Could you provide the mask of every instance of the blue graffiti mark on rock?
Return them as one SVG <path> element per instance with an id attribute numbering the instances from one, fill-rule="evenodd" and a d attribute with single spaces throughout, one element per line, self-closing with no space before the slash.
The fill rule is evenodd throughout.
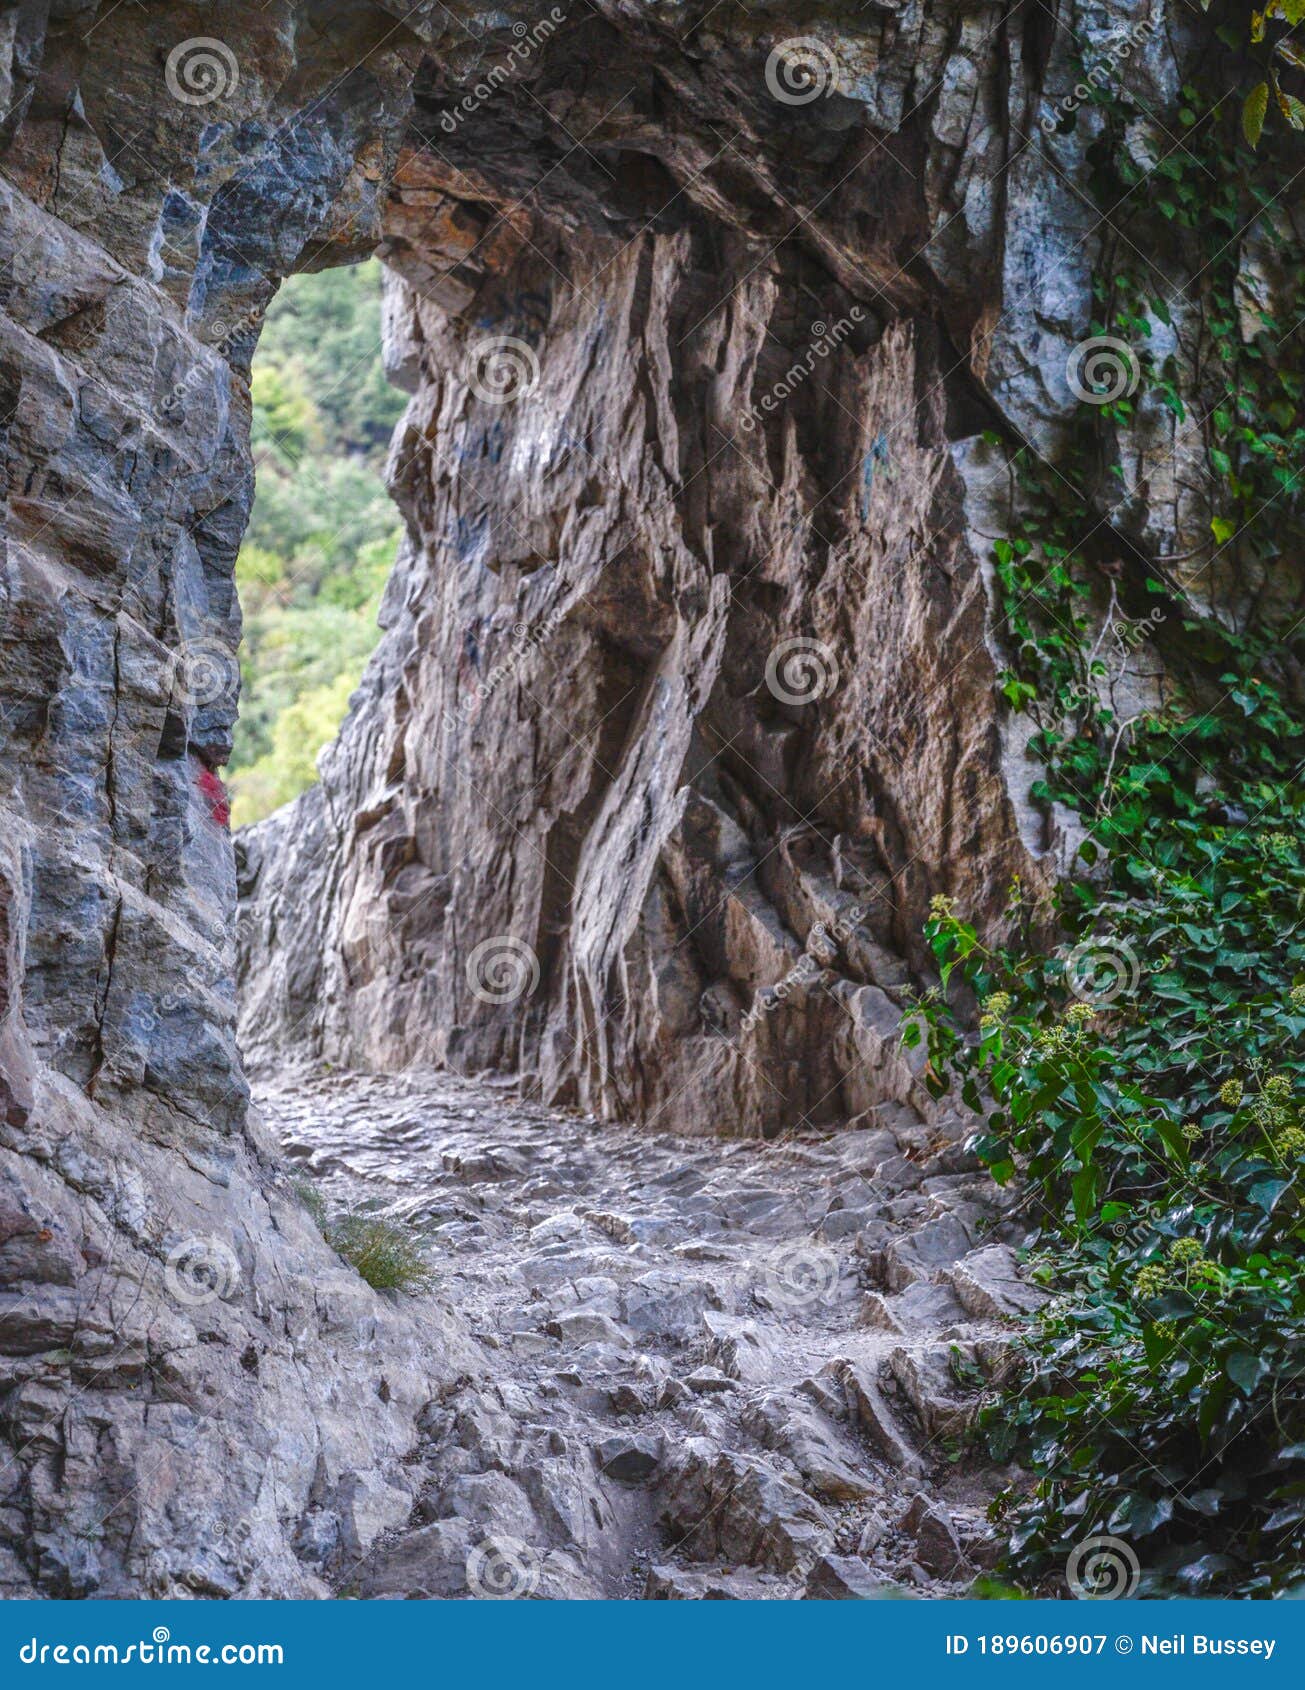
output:
<path id="1" fill-rule="evenodd" d="M 860 512 L 863 519 L 868 515 L 873 484 L 877 466 L 884 466 L 886 480 L 893 480 L 895 472 L 891 468 L 886 436 L 882 432 L 876 436 L 864 458 L 860 504 Z"/>
<path id="2" fill-rule="evenodd" d="M 475 459 L 482 459 L 496 465 L 501 461 L 507 440 L 504 422 L 500 419 L 489 425 L 474 430 L 470 438 L 456 448 L 457 460 L 464 462 Z"/>
<path id="3" fill-rule="evenodd" d="M 448 538 L 460 560 L 469 561 L 476 559 L 486 548 L 489 536 L 489 514 L 485 508 L 472 515 L 449 517 Z"/>

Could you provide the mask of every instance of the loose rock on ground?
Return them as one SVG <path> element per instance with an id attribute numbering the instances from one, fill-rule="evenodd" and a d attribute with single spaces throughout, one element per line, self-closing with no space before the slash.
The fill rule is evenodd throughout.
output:
<path id="1" fill-rule="evenodd" d="M 390 1077 L 334 1073 L 295 1076 L 258 1094 L 266 1124 L 332 1208 L 374 1212 L 425 1241 L 436 1297 L 467 1319 L 484 1359 L 479 1371 L 425 1410 L 412 1464 L 419 1499 L 408 1523 L 384 1535 L 366 1555 L 322 1569 L 340 1590 L 368 1597 L 855 1598 L 894 1593 L 957 1594 L 988 1557 L 983 1510 L 997 1480 L 967 1464 L 962 1443 L 977 1401 L 974 1383 L 1002 1366 L 1017 1316 L 1037 1299 L 1019 1276 L 991 1185 L 949 1137 L 902 1142 L 889 1130 L 800 1135 L 776 1142 L 686 1140 L 630 1130 L 521 1101 L 510 1089 L 423 1070 Z"/>

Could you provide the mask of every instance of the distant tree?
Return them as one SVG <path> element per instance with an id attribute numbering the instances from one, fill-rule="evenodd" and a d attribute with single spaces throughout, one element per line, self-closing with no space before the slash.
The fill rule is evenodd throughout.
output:
<path id="1" fill-rule="evenodd" d="M 334 735 L 379 633 L 375 613 L 401 537 L 401 521 L 383 483 L 383 468 L 389 437 L 406 401 L 384 382 L 380 338 L 380 265 L 371 263 L 287 280 L 271 307 L 254 366 L 252 440 L 257 464 L 255 505 L 235 572 L 245 617 L 241 711 L 230 768 L 235 823 L 244 826 L 289 801 L 316 779 L 316 755 Z"/>

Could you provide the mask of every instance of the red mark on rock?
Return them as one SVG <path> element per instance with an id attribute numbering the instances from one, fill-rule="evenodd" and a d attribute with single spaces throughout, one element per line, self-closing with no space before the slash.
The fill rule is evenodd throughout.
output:
<path id="1" fill-rule="evenodd" d="M 221 779 L 211 769 L 203 768 L 198 777 L 197 783 L 200 791 L 208 802 L 211 817 L 215 823 L 225 828 L 230 823 L 230 809 L 227 791 Z"/>

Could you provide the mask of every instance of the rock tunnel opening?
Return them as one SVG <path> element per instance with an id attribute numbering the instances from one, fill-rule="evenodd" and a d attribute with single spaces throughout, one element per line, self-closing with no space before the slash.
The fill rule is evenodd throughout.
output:
<path id="1" fill-rule="evenodd" d="M 375 261 L 292 276 L 282 284 L 265 318 L 251 370 L 252 443 L 256 493 L 234 570 L 242 609 L 241 699 L 226 776 L 235 828 L 261 820 L 315 782 L 317 755 L 336 733 L 379 634 L 379 605 L 400 542 L 402 523 L 385 485 L 385 458 L 405 397 L 385 380 L 382 325 L 383 268 Z"/>
<path id="2" fill-rule="evenodd" d="M 518 1074 L 535 1095 L 689 1132 L 766 1137 L 847 1119 L 920 1124 L 930 1107 L 892 1032 L 910 978 L 928 965 L 919 930 L 931 895 L 946 886 L 992 908 L 1013 874 L 1032 871 L 1017 815 L 1019 779 L 986 696 L 993 674 L 981 573 L 960 508 L 956 439 L 972 379 L 950 367 L 982 311 L 977 275 L 922 290 L 883 242 L 927 217 L 911 166 L 861 134 L 859 108 L 836 86 L 784 109 L 786 190 L 778 193 L 773 89 L 721 83 L 691 56 L 663 76 L 644 36 L 588 11 L 523 38 L 494 32 L 471 62 L 423 63 L 382 219 L 391 369 L 412 397 L 396 438 L 392 489 L 408 531 L 387 598 L 386 629 L 315 791 L 241 836 L 243 1039 L 256 1065 L 291 1040 L 316 1057 L 382 1071 L 418 1061 Z M 880 210 L 846 220 L 815 189 L 833 170 Z M 724 137 L 710 112 L 722 98 L 738 103 L 740 128 Z"/>
<path id="3" fill-rule="evenodd" d="M 923 1457 L 964 1420 L 943 1330 L 983 1346 L 1029 1295 L 901 1035 L 901 1006 L 928 966 L 920 930 L 937 893 L 992 924 L 1012 880 L 1047 885 L 1055 844 L 1001 697 L 988 556 L 1018 518 L 1006 460 L 982 436 L 991 420 L 1055 458 L 1065 430 L 1067 360 L 1095 307 L 1082 196 L 1089 119 L 1047 130 L 1043 103 L 1075 98 L 1074 51 L 1035 9 L 1006 8 L 990 32 L 941 2 L 921 15 L 803 5 L 796 43 L 758 11 L 593 4 L 560 19 L 277 0 L 223 8 L 217 82 L 182 81 L 175 6 L 28 7 L 0 83 L 0 387 L 6 459 L 0 736 L 0 1116 L 5 1134 L 4 1250 L 16 1278 L 4 1339 L 14 1504 L 3 1516 L 5 1587 L 48 1594 L 324 1595 L 362 1563 L 372 1594 L 464 1594 L 483 1530 L 534 1542 L 544 1594 L 845 1594 L 919 1564 L 944 1584 L 966 1565 L 979 1502 L 940 1474 L 960 1527 L 921 1493 Z M 324 264 L 337 279 L 378 250 L 390 274 L 387 336 L 405 402 L 392 489 L 405 529 L 352 713 L 312 784 L 229 838 L 220 769 L 233 725 L 229 673 L 209 692 L 177 657 L 232 647 L 234 567 L 248 500 L 246 359 L 278 277 Z M 446 1283 L 417 1312 L 368 1288 L 402 1271 L 370 1235 L 333 1252 L 284 1168 L 276 1138 L 324 1181 L 376 1180 L 391 1223 L 436 1234 Z M 1205 558 L 1210 512 L 1173 471 L 1173 413 L 1138 405 L 1146 435 L 1125 472 L 1136 557 Z M 1127 66 L 1156 110 L 1182 76 L 1160 33 Z M 248 1067 L 281 1079 L 251 1112 L 234 1030 L 233 937 Z M 279 571 L 246 557 L 246 611 L 264 614 Z M 276 750 L 270 717 L 240 751 L 237 784 Z"/>

